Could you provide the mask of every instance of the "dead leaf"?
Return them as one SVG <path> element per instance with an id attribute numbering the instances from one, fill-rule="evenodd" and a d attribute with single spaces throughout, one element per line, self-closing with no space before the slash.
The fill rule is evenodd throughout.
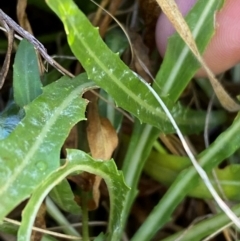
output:
<path id="1" fill-rule="evenodd" d="M 121 0 L 116 0 L 112 1 L 106 0 L 102 0 L 101 5 L 99 5 L 92 0 L 90 1 L 94 2 L 94 3 L 99 6 L 99 10 L 98 10 L 94 20 L 93 19 L 93 23 L 96 27 L 97 24 L 99 28 L 99 35 L 103 37 L 108 29 L 109 27 L 109 25 L 113 19 L 113 17 L 116 13 L 119 7 L 122 2 Z M 109 6 L 106 13 L 104 10 L 109 3 Z M 103 12 L 105 15 L 104 17 L 100 17 L 102 14 Z"/>
<path id="2" fill-rule="evenodd" d="M 17 15 L 18 21 L 20 25 L 20 26 L 33 35 L 32 29 L 27 17 L 26 10 L 27 4 L 27 0 L 18 0 L 17 5 Z"/>
<path id="3" fill-rule="evenodd" d="M 85 195 L 87 193 L 91 194 L 90 197 L 87 202 L 87 207 L 89 211 L 94 210 L 98 207 L 99 200 L 100 196 L 99 187 L 101 180 L 102 179 L 93 174 L 86 172 L 84 172 L 79 175 L 69 176 L 68 179 L 75 183 L 84 193 L 83 195 Z M 83 204 L 82 201 L 81 196 L 75 196 L 74 201 L 80 206 L 84 205 Z"/>
<path id="4" fill-rule="evenodd" d="M 223 107 L 229 111 L 233 112 L 238 111 L 240 110 L 240 105 L 235 102 L 229 95 L 225 90 L 223 87 L 215 77 L 211 70 L 208 67 L 202 57 L 197 47 L 193 36 L 189 28 L 177 6 L 174 0 L 156 0 L 162 9 L 162 10 L 166 15 L 184 41 L 193 53 L 194 55 L 197 59 L 206 72 L 209 78 L 211 84 L 215 92 L 215 93 Z"/>
<path id="5" fill-rule="evenodd" d="M 97 159 L 108 160 L 111 158 L 113 152 L 118 144 L 118 140 L 117 133 L 108 119 L 100 117 L 98 111 L 97 104 L 96 100 L 89 104 L 88 111 L 88 118 L 87 137 L 92 157 Z M 100 195 L 99 188 L 102 178 L 99 176 L 95 176 L 95 179 L 92 188 L 93 200 L 94 204 L 90 202 L 91 206 L 91 210 L 98 207 Z M 92 179 L 92 174 L 89 174 L 91 177 Z"/>
<path id="6" fill-rule="evenodd" d="M 103 160 L 107 160 L 111 158 L 112 154 L 116 147 L 118 143 L 118 140 L 116 132 L 109 120 L 105 118 L 100 117 L 98 113 L 97 103 L 96 101 L 89 104 L 88 113 L 88 120 L 87 135 L 89 146 L 91 153 L 94 158 L 98 158 Z"/>
<path id="7" fill-rule="evenodd" d="M 86 92 L 85 96 L 90 102 L 88 106 L 87 117 L 88 117 L 87 136 L 88 141 L 90 150 L 92 157 L 96 159 L 107 160 L 111 158 L 114 151 L 118 144 L 118 140 L 117 133 L 108 119 L 99 116 L 97 102 L 98 98 L 91 92 Z M 84 172 L 79 175 L 69 176 L 67 179 L 73 181 L 76 185 L 80 187 L 83 192 L 87 192 L 91 194 L 91 198 L 88 199 L 87 206 L 88 210 L 94 210 L 98 207 L 99 203 L 100 196 L 99 187 L 101 183 L 102 178 L 90 173 Z M 82 203 L 81 197 L 76 196 L 75 200 L 81 207 Z"/>
<path id="8" fill-rule="evenodd" d="M 6 54 L 2 68 L 0 72 L 0 90 L 4 84 L 9 68 L 11 57 L 12 50 L 14 41 L 14 31 L 12 29 L 8 28 L 7 24 L 3 21 L 2 23 L 6 30 L 7 30 L 8 46 Z"/>
<path id="9" fill-rule="evenodd" d="M 105 9 L 109 3 L 110 0 L 102 0 L 100 4 L 100 7 L 99 7 L 94 15 L 94 17 L 92 21 L 92 24 L 95 26 L 99 25 L 100 21 L 102 17 L 103 11 L 103 9 Z"/>

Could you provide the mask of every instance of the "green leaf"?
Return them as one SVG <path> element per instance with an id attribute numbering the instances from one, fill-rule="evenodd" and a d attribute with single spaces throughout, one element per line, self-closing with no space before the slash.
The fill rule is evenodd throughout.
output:
<path id="1" fill-rule="evenodd" d="M 70 222 L 66 219 L 68 218 L 64 216 L 66 215 L 59 210 L 59 209 L 50 197 L 46 197 L 44 201 L 46 206 L 46 210 L 48 214 L 57 224 L 57 225 L 62 227 L 61 229 L 63 233 L 67 234 L 68 235 L 79 236 L 79 232 L 73 227 L 72 227 Z"/>
<path id="2" fill-rule="evenodd" d="M 222 169 L 216 168 L 215 170 L 214 168 L 217 179 L 217 183 L 212 174 L 213 173 L 209 173 L 209 178 L 212 183 L 217 191 L 218 191 L 219 195 L 222 196 L 218 186 L 219 184 L 225 196 L 228 200 L 235 201 L 239 201 L 240 199 L 239 187 L 240 185 L 240 175 L 239 177 L 240 169 L 240 165 L 234 164 L 232 164 Z M 189 195 L 200 198 L 203 198 L 212 199 L 212 197 L 208 190 L 202 181 L 203 180 L 199 180 L 199 184 L 194 189 L 189 192 Z"/>
<path id="3" fill-rule="evenodd" d="M 26 207 L 23 213 L 22 218 L 22 224 L 19 230 L 18 237 L 18 241 L 26 241 L 30 240 L 31 230 L 34 223 L 34 220 L 38 210 L 42 202 L 51 189 L 60 181 L 64 179 L 67 176 L 74 172 L 80 171 L 84 171 L 98 175 L 102 177 L 105 181 L 107 185 L 109 191 L 110 199 L 110 214 L 108 228 L 108 235 L 107 240 L 112 241 L 119 241 L 121 236 L 122 214 L 122 210 L 125 204 L 125 200 L 127 193 L 129 189 L 125 184 L 122 173 L 118 171 L 116 166 L 113 160 L 107 161 L 95 160 L 85 153 L 79 150 L 68 150 L 67 163 L 63 167 L 58 169 L 55 173 L 53 173 L 46 179 L 44 181 L 33 194 Z"/>
<path id="4" fill-rule="evenodd" d="M 175 233 L 175 234 L 163 239 L 160 240 L 162 241 L 175 241 L 180 239 L 186 241 L 200 241 L 218 231 L 224 227 L 229 226 L 230 226 L 231 222 L 228 216 L 227 217 L 225 213 L 221 213 L 214 216 L 200 222 L 199 222 L 190 228 L 189 228 L 187 232 L 186 233 L 186 228 L 182 231 Z M 240 205 L 238 204 L 231 208 L 234 213 L 238 216 L 240 216 Z"/>
<path id="5" fill-rule="evenodd" d="M 157 153 L 156 151 L 152 151 L 145 165 L 144 170 L 151 177 L 165 185 L 170 186 L 174 181 L 177 177 L 179 173 L 188 167 L 192 166 L 190 159 L 187 157 L 177 156 L 166 154 Z M 240 184 L 240 178 L 239 174 L 240 170 L 240 165 L 234 164 L 226 167 L 222 169 L 216 168 L 215 171 L 218 182 L 217 184 L 211 172 L 209 174 L 209 178 L 217 191 L 219 191 L 218 185 L 220 185 L 224 193 L 228 200 L 235 201 L 240 200 L 239 188 Z M 212 199 L 212 197 L 205 185 L 201 179 L 199 179 L 199 183 L 188 195 L 194 197 L 208 199 Z M 221 192 L 218 193 L 221 195 Z"/>
<path id="6" fill-rule="evenodd" d="M 114 101 L 102 88 L 99 93 L 104 99 L 99 99 L 98 103 L 99 109 L 99 114 L 104 117 L 108 118 L 108 119 L 111 123 L 113 125 L 114 129 L 118 131 L 120 130 L 123 118 L 123 113 L 119 111 L 121 110 L 115 107 Z"/>
<path id="7" fill-rule="evenodd" d="M 165 224 L 169 221 L 172 214 L 175 208 L 177 207 L 187 194 L 197 186 L 199 180 L 199 176 L 194 167 L 192 166 L 179 173 L 175 180 L 158 204 L 156 205 L 154 209 L 147 218 L 144 223 L 136 233 L 132 239 L 132 241 L 137 241 L 141 239 L 143 241 L 148 240 Z M 201 153 L 198 157 L 199 162 L 206 171 L 210 171 L 219 164 L 226 158 L 232 155 L 236 150 L 240 148 L 240 115 L 239 113 L 232 125 L 217 138 L 206 150 Z"/>
<path id="8" fill-rule="evenodd" d="M 11 223 L 3 222 L 1 223 L 0 224 L 0 233 L 10 234 L 16 236 L 18 231 L 19 226 L 18 228 L 18 226 Z"/>
<path id="9" fill-rule="evenodd" d="M 134 127 L 128 147 L 127 152 L 125 156 L 122 169 L 126 183 L 131 187 L 131 189 L 127 196 L 127 200 L 126 204 L 123 209 L 124 219 L 124 225 L 126 225 L 127 220 L 133 203 L 137 195 L 138 191 L 138 186 L 140 177 L 147 158 L 150 152 L 155 141 L 159 136 L 159 130 L 149 125 L 144 124 L 140 125 L 139 121 L 135 120 Z"/>
<path id="10" fill-rule="evenodd" d="M 109 30 L 106 34 L 105 38 L 105 42 L 110 49 L 115 53 L 119 53 L 120 57 L 122 55 L 125 50 L 126 50 L 129 45 L 129 43 L 127 39 L 125 34 L 122 29 L 118 28 L 116 28 Z"/>
<path id="11" fill-rule="evenodd" d="M 179 173 L 183 170 L 191 166 L 192 165 L 189 158 L 181 156 L 177 156 L 166 154 L 157 153 L 156 151 L 152 151 L 147 160 L 144 167 L 144 172 L 145 172 L 150 176 L 156 180 L 164 184 L 165 185 L 170 186 L 176 178 Z"/>
<path id="12" fill-rule="evenodd" d="M 49 235 L 43 235 L 42 239 L 40 240 L 43 241 L 57 241 L 60 239 L 57 239 Z"/>
<path id="13" fill-rule="evenodd" d="M 52 84 L 44 88 L 42 95 L 25 107 L 26 113 L 25 117 L 8 137 L 0 142 L 0 198 L 1 202 L 0 209 L 0 220 L 14 208 L 18 204 L 25 199 L 30 196 L 31 192 L 51 173 L 59 167 L 59 161 L 60 149 L 70 130 L 78 121 L 85 119 L 85 110 L 87 101 L 79 97 L 87 90 L 93 87 L 92 82 L 88 81 L 85 74 L 72 79 L 64 77 Z"/>
<path id="14" fill-rule="evenodd" d="M 51 192 L 49 194 L 53 201 L 63 210 L 67 212 L 69 212 L 73 214 L 79 214 L 81 210 L 81 209 L 74 200 L 74 196 L 70 186 L 67 180 L 64 179 L 62 182 L 55 186 Z"/>
<path id="15" fill-rule="evenodd" d="M 169 38 L 167 49 L 161 68 L 156 77 L 156 80 L 154 84 L 154 88 L 158 94 L 162 96 L 169 96 L 174 103 L 177 100 L 197 70 L 200 66 L 196 58 L 192 53 L 188 47 L 178 34 L 174 34 L 173 36 Z M 203 1 L 197 1 L 195 5 L 185 18 L 192 32 L 199 50 L 201 54 L 206 47 L 214 32 L 214 21 L 215 13 L 223 4 L 224 0 L 212 0 L 207 2 Z"/>
<path id="16" fill-rule="evenodd" d="M 47 3 L 63 22 L 67 36 L 69 44 L 74 54 L 79 60 L 90 78 L 112 96 L 117 105 L 128 111 L 137 117 L 141 121 L 152 125 L 158 128 L 165 133 L 175 132 L 175 131 L 165 114 L 159 106 L 159 104 L 142 79 L 125 65 L 120 59 L 118 55 L 109 50 L 109 49 L 99 36 L 97 28 L 93 27 L 87 18 L 77 7 L 72 0 L 46 0 Z M 182 108 L 181 106 L 177 105 L 171 111 L 177 123 L 184 133 L 197 132 L 203 129 L 205 121 L 205 113 Z M 221 114 L 220 116 L 211 118 L 210 125 L 222 122 L 224 118 Z"/>
<path id="17" fill-rule="evenodd" d="M 102 241 L 106 240 L 106 236 L 102 233 L 101 233 L 93 240 L 96 241 Z"/>
<path id="18" fill-rule="evenodd" d="M 32 101 L 38 96 L 42 93 L 42 86 L 38 66 L 38 62 L 36 52 L 32 44 L 27 41 L 28 40 L 23 39 L 20 43 L 15 57 L 14 65 L 13 80 L 14 100 L 20 107 L 24 107 Z"/>

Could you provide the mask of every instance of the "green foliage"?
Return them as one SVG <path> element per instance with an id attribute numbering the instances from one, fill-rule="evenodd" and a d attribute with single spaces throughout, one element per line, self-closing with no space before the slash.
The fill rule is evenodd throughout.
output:
<path id="1" fill-rule="evenodd" d="M 25 199 L 30 196 L 31 192 L 48 176 L 60 166 L 59 157 L 60 149 L 70 130 L 73 125 L 80 120 L 86 119 L 84 114 L 87 101 L 78 97 L 86 90 L 93 87 L 93 83 L 87 80 L 85 75 L 81 75 L 72 80 L 68 78 L 64 77 L 43 89 L 43 94 L 25 107 L 26 115 L 25 117 L 8 137 L 0 142 L 0 162 L 1 166 L 0 187 L 0 197 L 1 201 L 0 212 L 0 220 L 14 208 L 18 204 Z"/>
<path id="2" fill-rule="evenodd" d="M 105 37 L 105 42 L 108 47 L 113 51 L 111 52 L 117 53 L 121 56 L 129 45 L 128 41 L 124 33 L 121 29 L 117 28 L 116 30 L 116 28 L 107 32 L 106 36 Z"/>
<path id="3" fill-rule="evenodd" d="M 168 186 L 172 184 L 177 177 L 180 172 L 192 165 L 188 157 L 178 156 L 163 154 L 153 151 L 150 155 L 145 165 L 144 171 L 156 180 Z M 240 165 L 233 164 L 223 168 L 218 168 L 214 169 L 217 179 L 215 179 L 211 172 L 208 174 L 211 181 L 217 191 L 219 191 L 218 185 L 220 185 L 223 192 L 226 198 L 230 200 L 234 200 L 239 201 L 240 199 L 239 189 L 240 181 L 239 170 L 240 172 Z M 211 195 L 200 178 L 198 185 L 194 187 L 194 189 L 189 192 L 189 195 L 194 197 L 201 198 L 211 199 Z M 161 173 L 161 175 L 158 174 Z M 220 193 L 221 197 L 221 191 Z"/>
<path id="4" fill-rule="evenodd" d="M 0 232 L 9 234 L 14 235 L 16 236 L 17 234 L 18 228 L 17 226 L 10 223 L 2 222 L 4 223 L 0 223 Z"/>
<path id="5" fill-rule="evenodd" d="M 115 108 L 114 101 L 105 91 L 101 90 L 100 93 L 102 98 L 103 96 L 104 100 L 102 99 L 99 100 L 99 111 L 100 115 L 105 117 L 109 119 L 115 129 L 118 130 L 120 129 L 122 124 L 123 118 L 123 113 L 122 113 Z"/>
<path id="6" fill-rule="evenodd" d="M 214 216 L 197 224 L 193 227 L 188 230 L 188 232 L 182 231 L 178 232 L 175 234 L 161 240 L 162 241 L 174 241 L 180 237 L 185 241 L 199 240 L 204 240 L 204 238 L 212 234 L 218 230 L 226 225 L 229 225 L 230 223 L 229 219 L 226 217 L 224 213 L 222 213 Z M 239 204 L 231 208 L 238 217 L 240 214 L 240 206 Z"/>
<path id="7" fill-rule="evenodd" d="M 185 169 L 181 172 L 179 174 L 164 196 L 145 221 L 141 228 L 134 236 L 132 240 L 136 241 L 140 239 L 143 240 L 149 240 L 149 237 L 153 236 L 152 232 L 155 232 L 167 222 L 170 218 L 174 210 L 188 193 L 196 187 L 198 183 L 199 178 L 198 174 L 193 166 Z M 240 129 L 240 120 L 239 115 L 235 120 L 233 124 L 224 132 L 204 151 L 198 156 L 199 163 L 201 164 L 206 171 L 209 171 L 219 164 L 226 158 L 233 154 L 240 146 L 240 135 L 236 135 Z"/>
<path id="8" fill-rule="evenodd" d="M 16 54 L 14 66 L 13 86 L 14 90 L 14 99 L 17 105 L 24 107 L 32 101 L 38 96 L 42 93 L 42 86 L 38 66 L 38 62 L 35 50 L 32 44 L 31 44 L 26 40 L 22 40 L 19 45 L 18 50 Z"/>
<path id="9" fill-rule="evenodd" d="M 177 100 L 199 67 L 199 63 L 195 57 L 178 34 L 176 34 L 169 38 L 165 59 L 156 77 L 155 85 L 154 86 L 157 93 L 163 96 L 170 96 L 173 102 Z M 186 17 L 186 21 L 188 24 L 192 32 L 199 50 L 202 53 L 212 36 L 214 32 L 214 23 L 215 11 L 221 7 L 222 7 L 224 0 L 215 1 L 208 1 L 207 3 L 204 1 L 197 1 L 196 5 L 191 10 Z"/>
<path id="10" fill-rule="evenodd" d="M 77 214 L 80 213 L 80 208 L 74 200 L 74 196 L 72 192 L 71 188 L 67 180 L 65 178 L 61 183 L 57 184 L 50 193 L 49 195 L 53 200 L 61 209 L 65 211 L 73 214 Z"/>
<path id="11" fill-rule="evenodd" d="M 26 207 L 23 215 L 22 224 L 18 234 L 18 240 L 21 241 L 29 240 L 31 232 L 31 228 L 33 224 L 35 216 L 42 202 L 49 191 L 60 181 L 68 175 L 74 172 L 81 171 L 86 171 L 103 177 L 108 187 L 110 196 L 111 205 L 108 229 L 108 235 L 107 240 L 115 241 L 119 240 L 121 235 L 122 218 L 122 210 L 125 203 L 125 197 L 129 189 L 125 184 L 123 178 L 122 174 L 117 169 L 115 164 L 113 160 L 105 162 L 103 161 L 93 159 L 85 153 L 77 150 L 68 150 L 67 160 L 68 161 L 64 167 L 59 169 L 44 180 L 38 188 L 33 194 L 29 202 Z"/>
<path id="12" fill-rule="evenodd" d="M 93 81 L 111 95 L 117 105 L 128 111 L 137 117 L 141 121 L 152 125 L 158 128 L 165 133 L 169 133 L 174 132 L 173 127 L 158 103 L 154 96 L 150 93 L 148 88 L 144 82 L 138 75 L 129 69 L 120 59 L 118 55 L 110 51 L 99 35 L 97 28 L 94 28 L 86 17 L 71 0 L 55 1 L 51 0 L 47 0 L 48 4 L 63 22 L 70 46 L 72 51 L 82 64 L 88 75 Z M 199 131 L 203 129 L 205 121 L 205 113 L 184 108 L 177 103 L 171 111 L 176 121 L 184 133 L 189 133 Z M 216 115 L 213 115 L 209 124 L 214 126 L 225 119 L 221 112 Z M 171 99 L 167 99 L 168 104 L 172 102 Z"/>
<path id="13" fill-rule="evenodd" d="M 132 237 L 132 241 L 150 241 L 155 233 L 170 220 L 174 210 L 187 195 L 203 198 L 212 198 L 187 157 L 179 157 L 168 154 L 162 146 L 158 152 L 151 151 L 159 134 L 175 133 L 171 123 L 144 81 L 126 65 L 119 57 L 127 47 L 127 42 L 119 28 L 108 32 L 104 42 L 86 16 L 87 13 L 96 7 L 85 1 L 57 0 L 45 0 L 49 6 L 63 22 L 69 46 L 75 56 L 87 72 L 72 79 L 65 77 L 58 79 L 59 74 L 54 70 L 44 77 L 44 88 L 40 80 L 37 57 L 34 47 L 25 40 L 21 41 L 14 61 L 13 86 L 14 100 L 0 114 L 0 221 L 19 204 L 28 198 L 28 202 L 22 213 L 22 222 L 20 228 L 4 223 L 0 223 L 0 232 L 17 234 L 19 241 L 30 241 L 32 229 L 38 210 L 45 198 L 49 195 L 59 208 L 68 213 L 81 215 L 81 208 L 75 201 L 75 194 L 66 178 L 71 175 L 86 172 L 100 176 L 106 183 L 110 199 L 109 221 L 105 233 L 100 233 L 94 240 L 120 241 L 132 207 L 138 192 L 139 179 L 144 170 L 153 178 L 170 187 L 140 228 Z M 98 86 L 102 88 L 100 95 L 109 102 L 99 101 L 99 112 L 111 121 L 115 129 L 120 130 L 124 119 L 122 114 L 113 107 L 114 103 L 133 116 L 134 124 L 127 150 L 123 154 L 121 172 L 113 160 L 105 161 L 93 158 L 83 151 L 68 148 L 66 159 L 60 159 L 62 147 L 70 131 L 78 122 L 86 120 L 85 116 L 87 100 L 82 98 L 83 93 Z M 206 112 L 187 108 L 180 103 L 178 99 L 199 66 L 195 59 L 177 34 L 170 39 L 167 54 L 157 75 L 153 87 L 159 96 L 163 98 L 174 118 L 184 134 L 192 133 L 196 134 L 204 130 Z M 240 147 L 240 118 L 238 114 L 233 123 L 207 148 L 197 156 L 200 163 L 207 172 L 215 170 L 225 195 L 230 199 L 240 201 L 238 187 L 240 182 L 238 173 L 240 167 L 236 164 L 220 169 L 215 167 L 229 157 Z M 224 0 L 215 0 L 207 2 L 199 1 L 186 18 L 192 30 L 199 48 L 202 53 L 213 33 L 213 20 L 215 11 L 222 6 Z M 195 229 L 187 234 L 184 240 L 200 240 L 230 222 L 225 214 L 221 214 L 201 223 Z M 209 116 L 209 128 L 224 123 L 227 114 L 221 110 L 212 112 Z M 46 5 L 31 1 L 36 7 L 46 9 Z M 183 233 L 179 233 L 165 240 L 175 240 Z M 217 190 L 216 180 L 210 174 L 210 178 Z M 239 215 L 239 205 L 232 209 Z M 82 142 L 87 142 L 83 135 L 79 135 Z M 49 240 L 46 235 L 43 239 Z"/>

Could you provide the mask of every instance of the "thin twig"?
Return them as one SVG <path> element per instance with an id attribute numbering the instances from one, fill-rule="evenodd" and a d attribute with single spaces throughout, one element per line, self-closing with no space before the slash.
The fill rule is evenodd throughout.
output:
<path id="1" fill-rule="evenodd" d="M 21 41 L 23 38 L 20 36 L 16 34 L 14 34 L 14 38 L 15 38 Z M 0 27 L 0 31 L 1 30 L 6 33 L 8 32 L 6 28 L 2 27 Z"/>
<path id="2" fill-rule="evenodd" d="M 5 22 L 8 26 L 8 27 L 16 32 L 21 36 L 27 40 L 34 45 L 35 49 L 39 51 L 39 52 L 46 61 L 51 65 L 56 68 L 59 72 L 72 78 L 75 76 L 65 69 L 48 55 L 46 50 L 42 43 L 39 42 L 35 37 L 25 30 L 20 26 L 13 20 L 0 9 L 0 22 Z"/>
<path id="3" fill-rule="evenodd" d="M 46 230 L 40 228 L 34 227 L 32 227 L 32 230 L 40 232 L 46 234 L 53 235 L 51 236 L 59 237 L 72 240 L 82 240 L 82 238 L 74 236 L 61 234 L 62 233 L 57 233 L 52 231 Z M 21 226 L 21 222 L 18 222 L 18 221 L 7 218 L 4 218 L 4 221 L 18 226 Z"/>
<path id="4" fill-rule="evenodd" d="M 89 0 L 101 9 L 115 21 L 120 28 L 121 28 L 125 35 L 129 44 L 130 49 L 131 53 L 131 57 L 130 66 L 133 61 L 134 51 L 133 52 L 132 42 L 128 33 L 127 32 L 127 31 L 123 25 L 124 24 L 122 24 L 108 11 L 100 5 L 93 0 Z"/>
<path id="5" fill-rule="evenodd" d="M 0 9 L 0 21 L 5 21 L 7 24 L 9 26 L 19 34 L 19 35 L 14 34 L 16 35 L 13 36 L 20 40 L 23 39 L 19 36 L 21 36 L 26 39 L 31 43 L 32 43 L 46 61 L 47 62 L 58 70 L 59 72 L 72 78 L 76 77 L 75 76 L 60 65 L 53 59 L 57 56 L 50 57 L 47 53 L 46 49 L 45 48 L 36 38 L 26 31 L 20 26 L 15 22 Z M 131 121 L 133 122 L 133 118 L 121 109 L 114 107 Z M 100 96 L 96 92 L 92 90 L 93 93 L 98 96 L 105 101 L 104 97 Z M 0 27 L 1 31 L 7 32 L 9 31 L 5 28 Z M 123 30 L 124 32 L 124 28 L 121 26 Z"/>
<path id="6" fill-rule="evenodd" d="M 107 226 L 108 223 L 105 221 L 89 221 L 88 224 L 89 228 L 91 226 L 95 227 L 93 226 Z M 48 228 L 48 230 L 58 230 L 66 227 L 66 225 L 59 225 L 61 226 L 57 226 Z M 73 227 L 82 227 L 83 224 L 81 223 L 74 223 L 70 225 Z"/>
<path id="7" fill-rule="evenodd" d="M 179 128 L 177 124 L 169 110 L 165 104 L 162 100 L 157 94 L 151 86 L 149 86 L 139 75 L 139 80 L 147 87 L 156 99 L 160 105 L 170 121 L 176 132 L 179 138 L 182 143 L 183 147 L 185 150 L 195 169 L 201 178 L 211 194 L 214 199 L 222 210 L 234 223 L 239 229 L 240 227 L 240 222 L 237 216 L 236 215 L 227 205 L 220 197 L 210 181 L 207 174 L 204 170 L 199 164 L 196 159 L 185 140 L 182 133 Z"/>
<path id="8" fill-rule="evenodd" d="M 2 23 L 6 29 L 7 32 L 8 44 L 7 52 L 5 56 L 4 62 L 2 68 L 0 72 L 0 89 L 1 89 L 5 81 L 8 71 L 10 63 L 11 58 L 11 54 L 13 46 L 14 37 L 14 33 L 13 29 L 9 28 L 5 21 L 2 21 Z"/>

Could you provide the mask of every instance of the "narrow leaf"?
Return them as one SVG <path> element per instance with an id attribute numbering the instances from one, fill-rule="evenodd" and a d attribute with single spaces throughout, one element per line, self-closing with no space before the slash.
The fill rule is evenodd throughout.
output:
<path id="1" fill-rule="evenodd" d="M 71 0 L 45 0 L 48 4 L 63 22 L 68 39 L 68 42 L 74 54 L 80 61 L 90 78 L 111 95 L 117 104 L 119 106 L 133 114 L 143 122 L 148 123 L 158 128 L 165 133 L 175 132 L 166 115 L 159 106 L 159 104 L 140 77 L 128 68 L 120 59 L 118 55 L 110 51 L 99 35 L 96 28 L 93 27 L 85 15 L 80 11 L 75 3 Z M 205 121 L 205 114 L 206 113 L 188 110 L 176 105 L 172 111 L 173 114 L 176 121 L 184 133 L 196 132 L 203 129 Z M 211 121 L 211 124 L 216 121 L 220 120 L 214 117 Z M 167 102 L 171 102 L 169 98 Z"/>
<path id="2" fill-rule="evenodd" d="M 198 182 L 199 178 L 198 174 L 193 166 L 187 168 L 179 174 L 164 196 L 160 201 L 155 207 L 138 231 L 137 231 L 131 241 L 136 241 L 140 240 L 145 241 L 149 240 L 170 218 L 174 210 L 188 193 L 195 188 Z M 217 138 L 206 150 L 201 153 L 198 157 L 199 162 L 206 171 L 209 171 L 219 164 L 226 158 L 232 155 L 236 150 L 240 148 L 240 116 L 239 113 L 232 125 Z"/>
<path id="3" fill-rule="evenodd" d="M 163 63 L 156 77 L 156 80 L 154 86 L 157 93 L 163 96 L 169 96 L 173 101 L 177 100 L 197 70 L 200 66 L 198 61 L 189 48 L 178 34 L 174 34 L 173 36 L 169 38 L 167 49 L 164 59 Z M 203 52 L 214 33 L 214 19 L 215 11 L 221 7 L 223 3 L 223 0 L 211 0 L 206 3 L 205 1 L 197 1 L 196 5 L 192 9 L 186 17 L 186 21 L 188 24 L 192 32 L 199 50 L 201 53 Z M 161 85 L 161 89 L 157 87 Z"/>
<path id="4" fill-rule="evenodd" d="M 177 31 L 188 47 L 191 50 L 195 57 L 201 65 L 207 75 L 214 90 L 220 102 L 227 110 L 232 111 L 239 111 L 240 107 L 228 94 L 224 89 L 222 85 L 217 80 L 212 72 L 206 64 L 201 55 L 196 44 L 193 36 L 191 31 L 189 27 L 185 21 L 174 0 L 157 0 L 163 11 L 168 17 Z M 207 2 L 207 5 L 204 1 L 205 9 L 208 11 L 203 11 L 202 14 L 203 18 L 199 18 L 200 21 L 196 21 L 196 23 L 202 22 L 205 16 L 209 13 L 209 9 L 211 9 L 217 3 L 224 3 L 220 1 L 216 1 L 212 0 Z M 215 13 L 214 12 L 209 15 L 213 17 L 209 19 L 213 19 L 212 24 L 213 26 Z M 185 66 L 184 64 L 180 66 Z"/>
<path id="5" fill-rule="evenodd" d="M 186 232 L 186 229 L 183 230 L 176 233 L 175 234 L 161 240 L 162 241 L 174 241 L 179 240 L 180 236 L 182 238 L 180 239 L 185 241 L 200 240 L 198 241 L 206 239 L 206 237 L 210 236 L 216 232 L 220 232 L 224 227 L 232 225 L 231 224 L 231 222 L 225 213 L 220 213 L 216 215 L 205 220 L 201 221 L 194 225 Z M 240 216 L 240 205 L 238 204 L 231 208 L 234 213 L 238 216 Z"/>
<path id="6" fill-rule="evenodd" d="M 37 56 L 34 48 L 32 44 L 27 41 L 28 40 L 23 39 L 20 43 L 17 51 L 14 63 L 13 81 L 14 97 L 15 102 L 21 107 L 23 107 L 32 101 L 38 96 L 42 93 L 42 87 L 38 65 Z"/>
<path id="7" fill-rule="evenodd" d="M 158 153 L 154 151 L 150 155 L 145 165 L 144 170 L 149 176 L 165 185 L 170 186 L 174 181 L 177 177 L 180 172 L 192 165 L 190 160 L 188 157 L 178 156 L 171 155 Z M 217 178 L 217 184 L 211 172 L 209 173 L 209 177 L 216 190 L 220 191 L 219 190 L 218 185 L 220 185 L 223 192 L 227 199 L 233 201 L 233 200 L 237 201 L 240 200 L 239 188 L 240 184 L 240 178 L 239 173 L 240 169 L 240 165 L 233 164 L 222 169 L 216 168 L 215 171 Z M 199 177 L 199 182 L 191 192 L 187 195 L 199 198 L 208 199 L 212 199 L 212 195 L 211 195 L 201 179 Z M 221 192 L 218 193 L 221 195 Z"/>
<path id="8" fill-rule="evenodd" d="M 122 122 L 123 118 L 123 112 L 116 108 L 114 102 L 114 101 L 108 93 L 106 93 L 102 88 L 99 93 L 106 101 L 102 100 L 104 99 L 99 99 L 98 104 L 99 108 L 99 112 L 101 116 L 108 118 L 110 122 L 111 122 L 113 126 L 117 131 L 118 132 L 121 127 Z"/>
<path id="9" fill-rule="evenodd" d="M 49 194 L 51 198 L 60 208 L 66 212 L 68 212 L 74 214 L 79 214 L 81 210 L 80 206 L 74 201 L 74 196 L 70 186 L 67 180 L 64 179 L 63 181 L 55 186 Z"/>

